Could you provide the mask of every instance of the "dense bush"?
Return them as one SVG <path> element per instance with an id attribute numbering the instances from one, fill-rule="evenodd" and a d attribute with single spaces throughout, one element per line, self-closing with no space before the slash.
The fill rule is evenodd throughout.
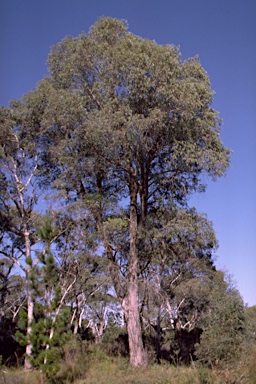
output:
<path id="1" fill-rule="evenodd" d="M 198 360 L 210 367 L 217 366 L 222 364 L 231 363 L 241 356 L 243 342 L 246 337 L 246 323 L 244 305 L 238 291 L 231 286 L 222 281 L 221 286 L 214 292 L 212 292 L 211 300 L 211 304 L 204 318 L 204 326 L 200 337 L 200 341 L 196 346 L 196 350 L 195 354 Z"/>

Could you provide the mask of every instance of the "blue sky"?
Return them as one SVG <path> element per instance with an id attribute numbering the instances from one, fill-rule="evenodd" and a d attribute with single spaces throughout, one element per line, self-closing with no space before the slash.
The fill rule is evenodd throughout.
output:
<path id="1" fill-rule="evenodd" d="M 215 184 L 209 181 L 207 192 L 193 197 L 190 204 L 197 207 L 199 211 L 205 212 L 213 223 L 220 245 L 217 254 L 217 267 L 227 270 L 233 277 L 244 300 L 249 305 L 256 305 L 256 115 L 255 111 L 256 97 L 256 2 L 251 0 L 160 0 L 151 2 L 142 0 L 2 0 L 0 7 L 1 54 L 0 59 L 0 105 L 8 105 L 10 100 L 19 98 L 25 93 L 35 87 L 37 82 L 47 74 L 46 62 L 50 47 L 67 35 L 75 36 L 86 31 L 101 16 L 109 16 L 128 20 L 130 32 L 151 39 L 160 44 L 174 44 L 180 46 L 183 59 L 198 54 L 202 65 L 209 74 L 212 86 L 216 93 L 213 106 L 219 111 L 223 121 L 221 137 L 225 145 L 233 150 L 230 168 L 225 178 L 218 180 Z"/>

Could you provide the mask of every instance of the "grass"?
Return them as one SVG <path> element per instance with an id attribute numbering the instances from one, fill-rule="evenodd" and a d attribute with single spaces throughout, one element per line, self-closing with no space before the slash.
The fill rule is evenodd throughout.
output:
<path id="1" fill-rule="evenodd" d="M 154 365 L 146 368 L 136 369 L 129 367 L 123 367 L 117 364 L 109 364 L 107 365 L 102 363 L 95 369 L 90 369 L 87 374 L 87 379 L 78 384 L 151 384 L 200 384 L 196 370 L 191 368 L 171 367 Z"/>
<path id="2" fill-rule="evenodd" d="M 207 383 L 219 384 L 223 382 L 219 381 L 216 381 L 211 372 L 207 370 L 204 378 L 208 377 L 207 381 L 201 381 L 198 370 L 191 368 L 160 366 L 154 365 L 147 368 L 137 369 L 131 368 L 126 360 L 121 360 L 117 361 L 108 361 L 100 362 L 96 365 L 90 368 L 86 373 L 85 378 L 74 381 L 74 384 L 197 384 Z M 39 372 L 25 372 L 21 370 L 8 370 L 0 376 L 0 384 L 40 384 L 44 383 Z M 66 381 L 66 384 L 70 384 L 72 382 Z"/>
<path id="3" fill-rule="evenodd" d="M 255 384 L 255 376 L 249 378 L 245 375 L 239 375 L 239 377 L 232 372 L 223 370 L 215 371 L 204 368 L 180 367 L 175 367 L 168 365 L 153 365 L 146 368 L 137 369 L 130 367 L 127 360 L 118 358 L 119 359 L 108 359 L 96 362 L 84 373 L 84 377 L 74 381 L 66 376 L 65 380 L 61 379 L 60 383 L 71 384 L 72 382 L 75 384 Z M 39 372 L 25 372 L 21 369 L 11 370 L 1 370 L 0 377 L 0 384 L 46 384 Z M 56 377 L 56 383 L 59 383 L 59 379 Z"/>
<path id="4" fill-rule="evenodd" d="M 41 377 L 42 379 L 41 373 L 36 371 L 30 372 L 25 372 L 22 368 L 16 369 L 10 369 L 3 367 L 0 370 L 0 384 L 41 384 L 42 382 Z"/>
<path id="5" fill-rule="evenodd" d="M 176 367 L 167 363 L 159 364 L 152 364 L 145 368 L 135 369 L 130 366 L 128 359 L 117 357 L 109 357 L 101 349 L 95 349 L 80 355 L 78 359 L 78 354 L 68 355 L 65 361 L 62 362 L 60 370 L 53 383 L 56 384 L 152 384 L 256 384 L 256 361 L 255 363 L 256 351 L 248 360 L 246 364 L 238 362 L 235 367 L 228 366 L 212 370 L 203 367 L 190 365 L 190 367 L 178 366 Z M 0 384 L 47 384 L 39 371 L 25 372 L 21 369 L 12 369 L 1 367 L 0 372 Z"/>

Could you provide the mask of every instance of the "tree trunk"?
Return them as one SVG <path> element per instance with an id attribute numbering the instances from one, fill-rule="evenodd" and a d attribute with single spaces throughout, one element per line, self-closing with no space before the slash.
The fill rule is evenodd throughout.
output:
<path id="1" fill-rule="evenodd" d="M 30 279 L 31 277 L 31 252 L 30 245 L 29 232 L 25 229 L 24 233 L 25 241 L 26 254 L 27 270 L 26 276 L 27 284 L 27 333 L 28 342 L 26 346 L 26 354 L 24 364 L 24 368 L 29 371 L 32 367 L 30 360 L 30 357 L 32 353 L 32 344 L 30 338 L 32 330 L 32 326 L 31 328 L 33 317 L 33 313 L 34 305 L 32 296 L 31 283 Z"/>
<path id="2" fill-rule="evenodd" d="M 122 306 L 124 313 L 124 317 L 126 324 L 127 328 L 129 348 L 130 360 L 131 365 L 135 367 L 143 366 L 147 366 L 147 357 L 146 352 L 143 346 L 142 337 L 141 327 L 140 322 L 138 304 L 138 285 L 136 286 L 135 282 L 130 281 L 128 285 L 128 290 L 126 298 L 122 302 Z"/>
<path id="3" fill-rule="evenodd" d="M 136 367 L 147 365 L 147 356 L 143 345 L 139 311 L 139 300 L 138 277 L 138 258 L 137 235 L 138 224 L 137 221 L 137 190 L 136 179 L 131 178 L 130 185 L 130 226 L 129 230 L 130 234 L 130 247 L 128 268 L 127 281 L 127 292 L 125 297 L 122 302 L 122 306 L 127 327 L 129 347 L 131 365 Z"/>

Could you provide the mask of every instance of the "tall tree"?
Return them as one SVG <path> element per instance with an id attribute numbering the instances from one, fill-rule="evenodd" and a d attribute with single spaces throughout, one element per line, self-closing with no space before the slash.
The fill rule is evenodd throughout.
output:
<path id="1" fill-rule="evenodd" d="M 135 366 L 146 365 L 147 358 L 142 339 L 139 306 L 139 282 L 142 271 L 150 264 L 153 252 L 146 252 L 146 243 L 143 235 L 149 221 L 159 229 L 159 221 L 151 218 L 165 206 L 174 212 L 184 205 L 192 192 L 205 190 L 201 176 L 206 174 L 215 179 L 224 173 L 229 163 L 229 150 L 225 148 L 219 138 L 220 122 L 217 112 L 211 108 L 213 94 L 208 77 L 197 57 L 182 61 L 177 47 L 170 45 L 163 46 L 129 33 L 126 22 L 110 18 L 102 18 L 95 23 L 88 33 L 74 38 L 68 37 L 54 47 L 49 56 L 49 68 L 50 76 L 38 85 L 36 100 L 40 100 L 39 108 L 44 105 L 43 116 L 41 120 L 45 158 L 45 166 L 41 173 L 54 182 L 54 186 L 62 191 L 67 203 L 73 200 L 81 201 L 93 219 L 99 236 L 103 254 L 109 261 L 109 270 L 116 293 L 122 303 L 128 334 L 131 364 Z M 162 224 L 162 232 L 166 230 Z"/>

